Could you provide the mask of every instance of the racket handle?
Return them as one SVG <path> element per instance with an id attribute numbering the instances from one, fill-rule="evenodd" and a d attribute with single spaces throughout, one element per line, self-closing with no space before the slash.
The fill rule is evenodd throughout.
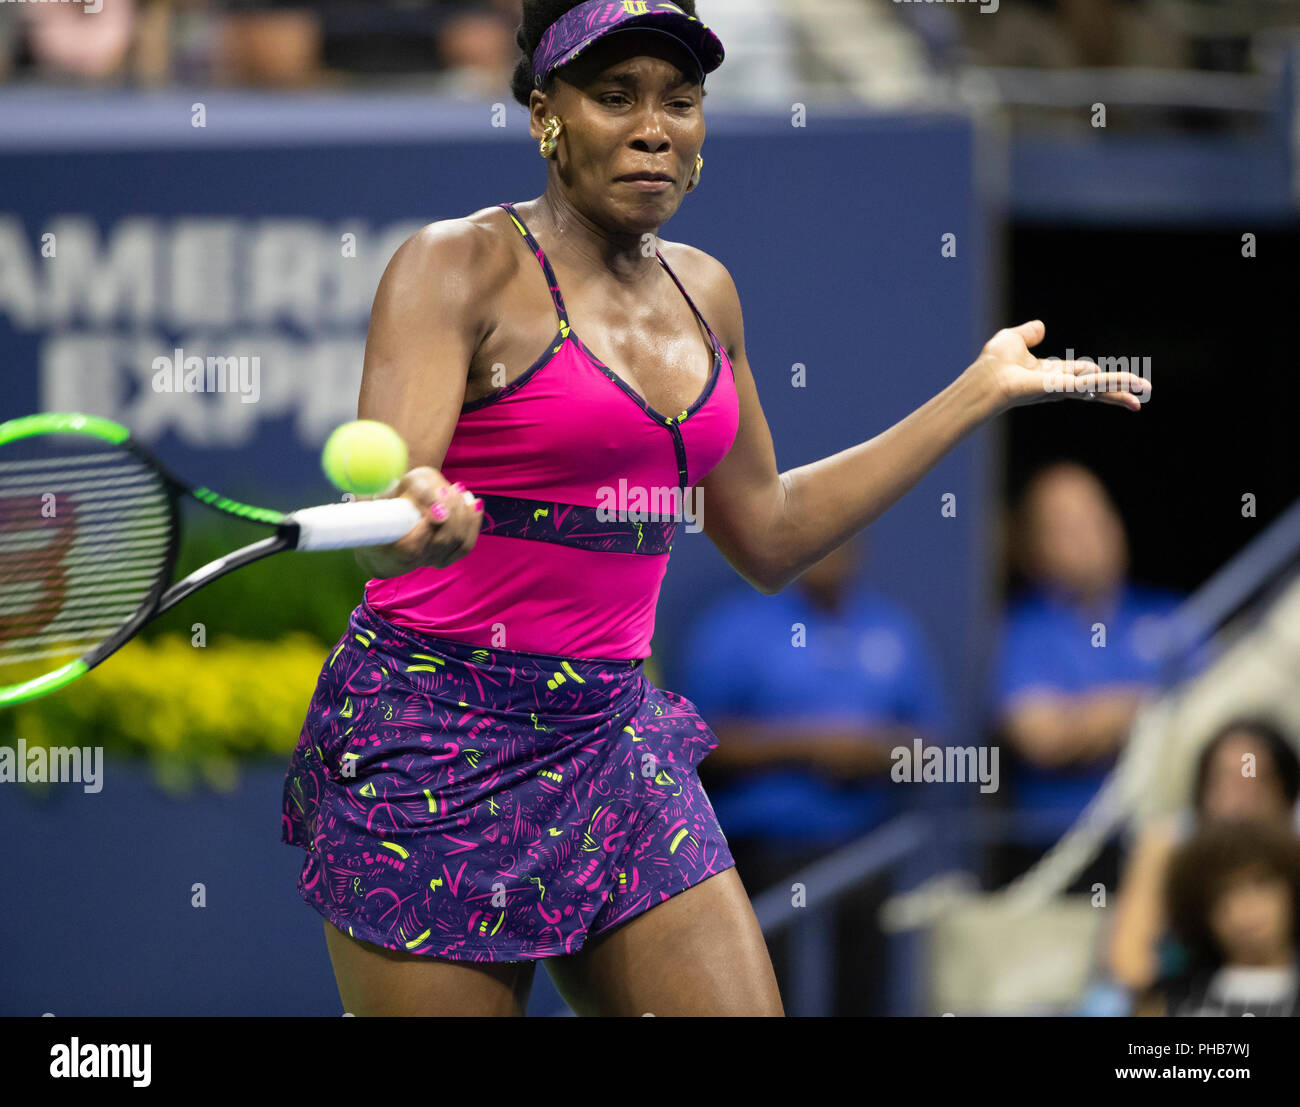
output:
<path id="1" fill-rule="evenodd" d="M 320 506 L 299 510 L 286 516 L 285 522 L 299 526 L 299 536 L 296 548 L 301 551 L 318 551 L 390 544 L 402 538 L 422 520 L 422 512 L 405 496 L 386 499 Z"/>

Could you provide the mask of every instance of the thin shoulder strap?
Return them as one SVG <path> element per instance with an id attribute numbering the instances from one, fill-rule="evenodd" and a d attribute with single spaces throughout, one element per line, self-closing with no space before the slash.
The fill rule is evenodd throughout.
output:
<path id="1" fill-rule="evenodd" d="M 554 271 L 540 246 L 515 209 L 514 204 L 506 202 L 499 205 L 506 210 L 516 228 L 525 239 L 543 269 L 555 308 L 559 317 L 561 331 L 567 333 L 570 327 L 567 311 Z"/>
<path id="2" fill-rule="evenodd" d="M 685 288 L 665 259 L 660 251 L 656 250 L 656 255 L 686 300 L 695 315 L 703 325 L 716 349 L 720 351 L 722 346 L 706 320 Z"/>

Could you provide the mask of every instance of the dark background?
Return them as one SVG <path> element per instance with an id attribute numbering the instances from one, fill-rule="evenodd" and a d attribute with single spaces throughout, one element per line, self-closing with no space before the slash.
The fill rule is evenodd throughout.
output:
<path id="1" fill-rule="evenodd" d="M 1002 422 L 1005 464 L 1000 473 L 1003 495 L 1013 500 L 1034 470 L 1056 457 L 1078 460 L 1097 472 L 1118 504 L 1129 531 L 1134 579 L 1190 592 L 1275 519 L 1300 492 L 1300 453 L 1297 449 L 1297 362 L 1295 332 L 1300 223 L 1205 226 L 1089 226 L 1021 221 L 1009 228 L 1008 315 L 1017 322 L 1039 317 L 1047 324 L 1046 352 L 1063 357 L 1065 344 L 1086 356 L 1150 356 L 1154 399 L 1137 414 L 1095 411 L 1067 402 L 1013 411 Z M 1257 257 L 1243 259 L 1241 234 L 1255 233 Z M 1256 518 L 1242 517 L 1242 495 L 1256 495 Z"/>

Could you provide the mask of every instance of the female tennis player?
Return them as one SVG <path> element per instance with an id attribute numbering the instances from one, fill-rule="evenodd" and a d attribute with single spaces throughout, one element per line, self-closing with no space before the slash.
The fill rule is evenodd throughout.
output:
<path id="1" fill-rule="evenodd" d="M 1079 395 L 1138 410 L 1146 382 L 1128 374 L 1100 374 L 1093 362 L 1041 362 L 1029 353 L 1045 336 L 1039 320 L 1000 331 L 950 386 L 875 439 L 782 474 L 745 353 L 740 301 L 727 269 L 702 251 L 656 237 L 701 179 L 704 77 L 723 61 L 723 48 L 691 3 L 525 0 L 513 94 L 528 110 L 548 176 L 541 197 L 429 225 L 398 249 L 382 279 L 372 312 L 358 414 L 393 425 L 408 441 L 415 464 L 397 489 L 428 514 L 403 541 L 361 555 L 371 579 L 346 631 L 328 657 L 286 780 L 283 839 L 306 850 L 299 892 L 321 914 L 344 1009 L 355 1014 L 485 1015 L 522 1013 L 539 959 L 578 1014 L 782 1015 L 782 1005 L 762 935 L 696 768 L 718 741 L 687 698 L 656 688 L 642 673 L 675 527 L 671 511 L 647 522 L 610 493 L 702 492 L 705 531 L 744 579 L 771 594 L 880 515 L 971 430 L 1010 406 Z"/>

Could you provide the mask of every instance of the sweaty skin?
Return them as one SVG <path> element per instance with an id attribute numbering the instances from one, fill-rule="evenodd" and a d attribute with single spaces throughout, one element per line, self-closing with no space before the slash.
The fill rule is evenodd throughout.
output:
<path id="1" fill-rule="evenodd" d="M 657 244 L 714 329 L 732 361 L 740 402 L 740 430 L 730 453 L 701 484 L 708 504 L 705 531 L 740 575 L 763 593 L 774 593 L 889 507 L 965 435 L 1001 409 L 1071 395 L 1046 390 L 1047 367 L 1028 352 L 1046 333 L 1039 320 L 999 332 L 954 383 L 898 424 L 867 442 L 785 473 L 780 472 L 745 350 L 741 308 L 733 279 L 721 263 L 691 246 L 655 240 L 681 203 L 704 140 L 703 92 L 684 53 L 663 35 L 619 33 L 597 43 L 566 69 L 548 93 L 532 92 L 529 123 L 535 140 L 552 114 L 564 123 L 543 196 L 516 206 L 555 268 L 575 329 L 614 371 L 659 411 L 683 411 L 702 393 L 711 365 L 707 336 L 653 253 Z M 407 440 L 414 466 L 397 491 L 424 509 L 443 501 L 449 514 L 440 524 L 428 518 L 400 542 L 359 555 L 363 568 L 379 577 L 453 563 L 474 548 L 480 516 L 450 492 L 440 469 L 462 405 L 516 379 L 537 359 L 557 330 L 553 306 L 525 244 L 503 210 L 494 207 L 425 227 L 396 252 L 383 277 L 372 310 L 358 416 L 390 423 Z M 735 868 L 720 873 L 589 942 L 579 954 L 547 959 L 550 972 L 575 1011 L 597 1014 L 780 1015 L 784 1012 L 764 940 Z M 353 1014 L 491 1014 L 523 1011 L 532 967 L 451 963 L 389 953 L 326 930 L 340 992 Z M 1057 376 L 1090 373 L 1111 389 L 1096 400 L 1139 409 L 1138 399 L 1123 389 L 1145 386 L 1129 374 L 1096 375 L 1093 364 L 1064 362 L 1050 368 Z M 646 170 L 668 174 L 669 187 L 648 191 L 619 178 Z"/>

